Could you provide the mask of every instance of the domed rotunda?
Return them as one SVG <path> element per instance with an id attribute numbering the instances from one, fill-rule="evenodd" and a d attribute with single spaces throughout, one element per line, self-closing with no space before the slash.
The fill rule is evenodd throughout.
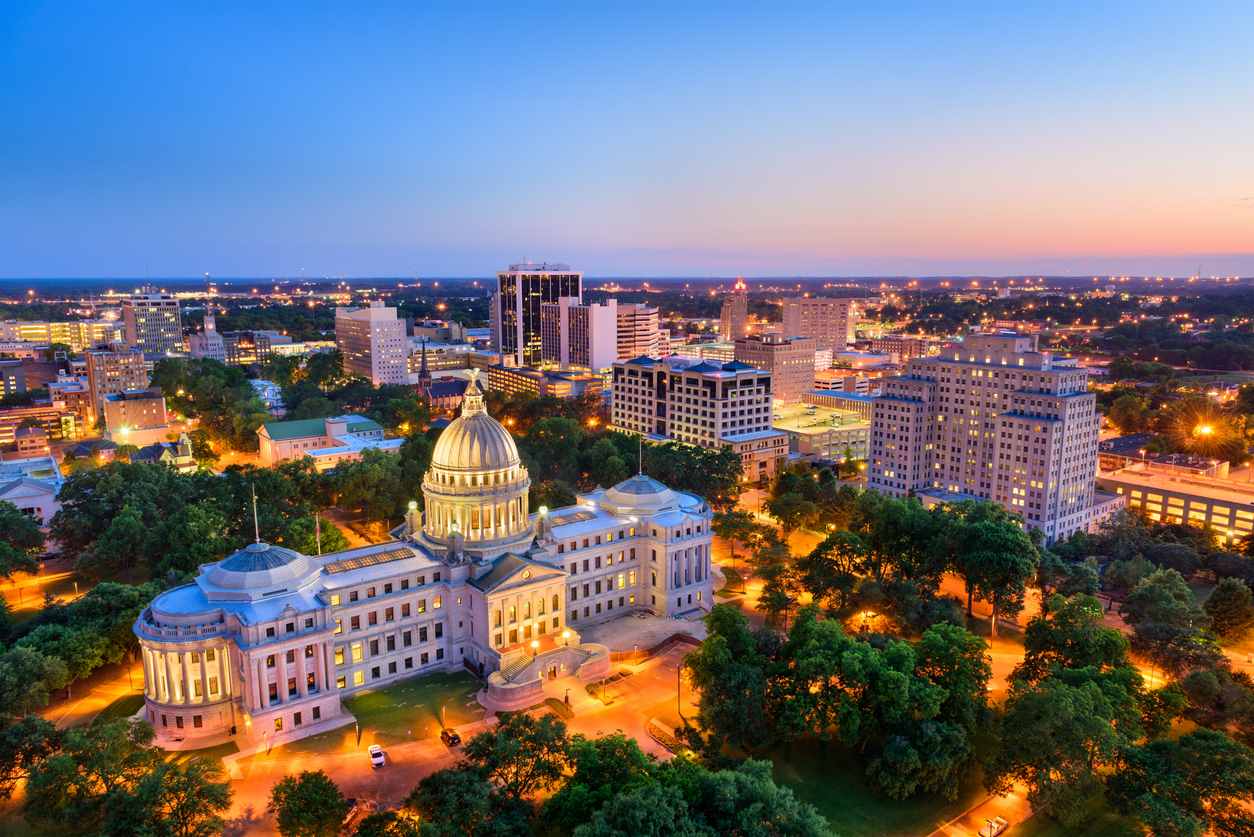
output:
<path id="1" fill-rule="evenodd" d="M 533 528 L 529 522 L 528 493 L 531 484 L 527 469 L 522 465 L 515 441 L 507 429 L 487 413 L 476 377 L 472 377 L 463 399 L 461 415 L 442 432 L 434 448 L 431 466 L 424 477 L 423 488 L 425 511 L 422 531 L 424 540 L 433 545 L 488 559 L 509 552 L 524 552 L 533 537 Z"/>

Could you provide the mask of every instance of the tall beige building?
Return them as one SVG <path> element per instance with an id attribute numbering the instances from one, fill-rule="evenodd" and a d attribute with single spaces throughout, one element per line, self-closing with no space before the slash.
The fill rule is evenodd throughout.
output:
<path id="1" fill-rule="evenodd" d="M 744 482 L 761 482 L 773 478 L 788 456 L 788 435 L 772 428 L 772 374 L 738 362 L 719 363 L 677 356 L 662 359 L 638 358 L 613 364 L 611 427 L 626 433 L 641 434 L 654 439 L 671 439 L 707 448 L 730 447 L 741 458 Z"/>
<path id="2" fill-rule="evenodd" d="M 868 487 L 894 495 L 916 494 L 927 504 L 971 498 L 990 500 L 1021 516 L 1028 527 L 1040 530 L 1050 544 L 1094 523 L 1094 479 L 1097 467 L 1099 417 L 1094 394 L 1088 391 L 1088 371 L 1071 359 L 1060 359 L 1038 349 L 1036 336 L 1004 332 L 968 336 L 963 342 L 944 347 L 939 356 L 911 359 L 904 376 L 886 379 L 883 395 L 874 400 Z"/>
<path id="3" fill-rule="evenodd" d="M 148 354 L 165 354 L 182 351 L 184 347 L 179 300 L 172 294 L 146 289 L 142 292 L 123 299 L 122 312 L 126 343 Z"/>
<path id="4" fill-rule="evenodd" d="M 748 297 L 747 286 L 742 278 L 738 278 L 733 287 L 733 291 L 723 302 L 720 315 L 720 327 L 719 332 L 720 340 L 729 342 L 748 334 Z"/>
<path id="5" fill-rule="evenodd" d="M 407 360 L 408 346 L 404 321 L 398 319 L 396 309 L 375 300 L 366 308 L 337 308 L 335 323 L 337 347 L 343 355 L 345 372 L 368 379 L 376 386 L 387 384 L 406 384 L 408 380 Z"/>
<path id="6" fill-rule="evenodd" d="M 774 382 L 773 397 L 778 401 L 799 402 L 804 394 L 815 387 L 815 340 L 811 337 L 794 337 L 775 334 L 741 336 L 735 340 L 735 360 L 772 373 Z"/>
<path id="7" fill-rule="evenodd" d="M 617 342 L 617 302 L 611 298 L 603 304 L 581 303 L 577 297 L 562 297 L 557 302 L 541 304 L 541 326 L 542 362 L 558 364 L 563 369 L 575 367 L 597 371 L 608 370 L 616 358 Z"/>
<path id="8" fill-rule="evenodd" d="M 102 415 L 105 396 L 112 394 L 147 389 L 149 384 L 149 372 L 142 352 L 137 350 L 115 352 L 111 351 L 93 351 L 86 354 L 87 377 L 92 402 L 95 406 L 96 415 Z"/>
<path id="9" fill-rule="evenodd" d="M 796 297 L 783 299 L 782 324 L 784 334 L 802 336 L 814 338 L 817 349 L 845 350 L 851 341 L 857 316 L 856 301 L 852 299 Z"/>
<path id="10" fill-rule="evenodd" d="M 659 318 L 659 308 L 639 303 L 619 303 L 617 309 L 617 359 L 626 360 L 638 357 L 657 357 L 663 353 L 660 343 Z"/>

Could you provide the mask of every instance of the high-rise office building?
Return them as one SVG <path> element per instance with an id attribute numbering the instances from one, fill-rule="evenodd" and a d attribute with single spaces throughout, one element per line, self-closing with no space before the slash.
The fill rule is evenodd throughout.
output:
<path id="1" fill-rule="evenodd" d="M 408 344 L 404 321 L 398 319 L 396 309 L 376 300 L 364 308 L 351 308 L 337 307 L 335 320 L 336 344 L 342 354 L 345 372 L 368 379 L 376 386 L 387 384 L 406 384 L 408 380 L 407 358 Z"/>
<path id="2" fill-rule="evenodd" d="M 137 390 L 146 390 L 149 384 L 149 374 L 143 353 L 137 349 L 125 351 L 94 351 L 86 353 L 86 363 L 88 383 L 97 417 L 102 414 L 105 395 Z"/>
<path id="3" fill-rule="evenodd" d="M 194 333 L 189 336 L 189 353 L 194 358 L 204 358 L 216 360 L 225 363 L 226 357 L 224 338 L 216 329 L 216 323 L 215 316 L 208 311 L 204 316 L 203 329 L 200 333 Z"/>
<path id="4" fill-rule="evenodd" d="M 493 349 L 517 365 L 538 366 L 543 358 L 541 316 L 543 303 L 555 303 L 565 297 L 582 301 L 582 274 L 562 263 L 528 263 L 511 264 L 507 270 L 497 274 L 497 289 L 492 298 L 491 317 Z"/>
<path id="5" fill-rule="evenodd" d="M 707 448 L 730 446 L 742 460 L 744 482 L 760 482 L 772 478 L 788 456 L 788 435 L 772 428 L 772 374 L 738 362 L 718 363 L 676 356 L 660 359 L 638 358 L 613 364 L 611 428 L 627 433 L 642 434 L 654 439 L 671 439 Z"/>
<path id="6" fill-rule="evenodd" d="M 735 341 L 735 360 L 769 372 L 773 375 L 773 394 L 776 401 L 799 402 L 803 394 L 815 387 L 815 341 L 812 337 L 786 336 L 775 334 L 740 336 Z"/>
<path id="7" fill-rule="evenodd" d="M 184 346 L 179 303 L 174 295 L 146 288 L 139 293 L 123 299 L 122 312 L 126 344 L 149 354 L 165 354 L 182 351 Z"/>
<path id="8" fill-rule="evenodd" d="M 124 332 L 122 323 L 115 320 L 98 319 L 73 321 L 0 321 L 0 342 L 17 341 L 35 343 L 46 346 L 59 343 L 67 345 L 75 352 L 121 342 Z"/>
<path id="9" fill-rule="evenodd" d="M 747 286 L 742 278 L 738 278 L 733 287 L 733 291 L 723 302 L 720 314 L 720 327 L 719 332 L 720 340 L 727 342 L 733 342 L 736 338 L 748 335 L 748 297 Z"/>
<path id="10" fill-rule="evenodd" d="M 659 308 L 640 303 L 619 303 L 617 309 L 617 359 L 627 360 L 639 357 L 657 357 L 663 354 L 669 354 L 669 344 L 665 352 L 660 344 Z"/>
<path id="11" fill-rule="evenodd" d="M 845 350 L 853 336 L 853 329 L 857 316 L 855 299 L 794 297 L 783 299 L 782 328 L 784 334 L 804 336 L 814 338 L 817 349 Z"/>
<path id="12" fill-rule="evenodd" d="M 990 500 L 1021 516 L 1029 528 L 1039 529 L 1050 544 L 1094 523 L 1094 479 L 1097 468 L 1099 418 L 1093 393 L 1088 391 L 1088 371 L 1071 359 L 1060 359 L 1038 349 L 1036 336 L 1005 332 L 969 335 L 962 343 L 945 346 L 939 356 L 911 359 L 903 376 L 885 379 L 883 395 L 874 400 L 868 487 L 898 496 L 914 493 L 927 504 L 973 498 Z"/>
<path id="13" fill-rule="evenodd" d="M 542 360 L 547 363 L 556 363 L 562 368 L 576 367 L 597 371 L 608 369 L 617 357 L 617 301 L 612 299 L 603 304 L 581 303 L 575 297 L 562 297 L 557 302 L 541 304 Z"/>

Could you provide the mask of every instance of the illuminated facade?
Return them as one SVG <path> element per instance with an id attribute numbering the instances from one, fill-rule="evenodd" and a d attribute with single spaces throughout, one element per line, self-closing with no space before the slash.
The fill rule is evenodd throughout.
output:
<path id="1" fill-rule="evenodd" d="M 529 477 L 510 434 L 487 414 L 476 386 L 467 389 L 461 415 L 440 434 L 423 484 L 424 514 L 414 505 L 393 541 L 327 555 L 309 556 L 260 541 L 200 570 L 195 582 L 162 592 L 134 623 L 145 665 L 145 718 L 155 727 L 158 746 L 184 750 L 227 740 L 254 745 L 301 737 L 351 722 L 340 696 L 427 672 L 468 668 L 487 677 L 487 689 L 498 705 L 530 706 L 549 680 L 566 676 L 595 680 L 609 672 L 609 651 L 603 646 L 581 643 L 577 628 L 636 610 L 668 616 L 702 613 L 711 607 L 709 506 L 700 498 L 671 490 L 644 475 L 580 496 L 578 505 L 532 514 L 528 506 Z"/>
<path id="2" fill-rule="evenodd" d="M 937 492 L 947 498 L 974 498 L 994 501 L 1021 517 L 1029 528 L 1039 529 L 1048 543 L 1093 525 L 1099 421 L 1094 394 L 1088 391 L 1088 370 L 1069 359 L 1061 359 L 1037 350 L 1037 336 L 1013 333 L 971 334 L 960 344 L 948 345 L 938 356 L 911 359 L 904 376 L 885 379 L 883 395 L 874 400 L 867 487 L 897 496 Z"/>

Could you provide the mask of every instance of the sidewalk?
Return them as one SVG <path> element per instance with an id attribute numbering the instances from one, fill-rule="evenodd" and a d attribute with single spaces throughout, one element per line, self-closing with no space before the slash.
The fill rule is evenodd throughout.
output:
<path id="1" fill-rule="evenodd" d="M 103 668 L 85 680 L 71 686 L 72 697 L 68 700 L 57 701 L 40 711 L 40 715 L 55 724 L 58 730 L 89 723 L 104 709 L 116 700 L 124 696 L 141 694 L 144 675 L 142 665 L 137 663 L 131 667 L 129 680 L 127 673 L 128 663 L 124 663 Z"/>

